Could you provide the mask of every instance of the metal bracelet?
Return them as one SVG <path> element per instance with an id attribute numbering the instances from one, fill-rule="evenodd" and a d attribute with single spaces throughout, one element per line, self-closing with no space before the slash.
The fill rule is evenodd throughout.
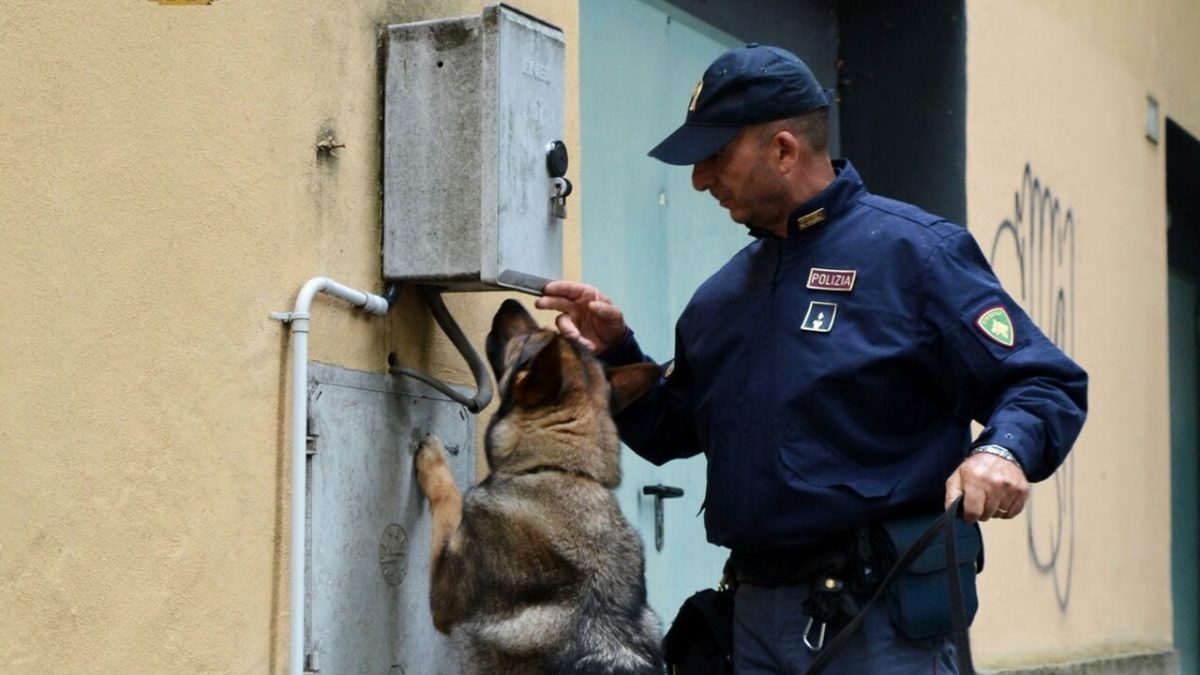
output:
<path id="1" fill-rule="evenodd" d="M 995 444 L 985 444 L 972 449 L 970 453 L 972 455 L 980 453 L 985 453 L 997 456 L 1014 463 L 1023 470 L 1023 466 L 1013 453 L 1006 448 Z"/>

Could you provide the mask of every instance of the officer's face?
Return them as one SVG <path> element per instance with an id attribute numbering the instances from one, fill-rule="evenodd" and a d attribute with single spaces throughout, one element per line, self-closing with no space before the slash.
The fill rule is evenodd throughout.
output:
<path id="1" fill-rule="evenodd" d="M 745 128 L 721 150 L 694 166 L 692 178 L 694 188 L 699 191 L 707 191 L 728 211 L 733 221 L 749 226 L 773 230 L 787 219 L 786 200 L 780 197 L 787 191 L 782 186 L 782 180 L 771 161 L 771 141 L 758 126 Z"/>

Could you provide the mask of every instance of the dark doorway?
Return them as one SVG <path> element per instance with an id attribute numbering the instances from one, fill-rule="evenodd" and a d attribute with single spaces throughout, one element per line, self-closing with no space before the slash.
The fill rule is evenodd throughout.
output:
<path id="1" fill-rule="evenodd" d="M 871 192 L 909 202 L 959 224 L 966 224 L 966 26 L 963 0 L 930 0 L 919 3 L 897 2 L 889 0 L 844 0 L 839 3 L 839 92 L 843 151 L 856 166 Z"/>
<path id="2" fill-rule="evenodd" d="M 966 221 L 966 25 L 963 0 L 929 0 L 919 3 L 898 3 L 891 0 L 754 0 L 668 0 L 672 4 L 746 42 L 772 43 L 789 49 L 805 60 L 823 85 L 836 90 L 839 103 L 833 107 L 831 154 L 850 158 L 871 192 L 909 202 L 963 225 Z"/>
<path id="3" fill-rule="evenodd" d="M 1197 428 L 1200 415 L 1200 369 L 1197 319 L 1200 301 L 1197 291 L 1200 280 L 1200 142 L 1172 120 L 1168 120 L 1166 138 L 1168 226 L 1171 438 L 1172 552 L 1172 589 L 1175 643 L 1180 655 L 1181 672 L 1200 672 L 1200 589 L 1196 573 L 1196 562 L 1200 557 L 1200 445 Z"/>

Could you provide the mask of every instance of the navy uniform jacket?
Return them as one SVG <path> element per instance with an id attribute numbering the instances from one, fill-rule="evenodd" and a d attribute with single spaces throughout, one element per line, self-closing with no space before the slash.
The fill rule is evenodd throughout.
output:
<path id="1" fill-rule="evenodd" d="M 1013 451 L 1031 481 L 1045 479 L 1062 463 L 1085 419 L 1087 375 L 1043 334 L 1001 286 L 968 230 L 909 205 L 870 194 L 849 162 L 838 161 L 836 180 L 816 197 L 792 212 L 788 239 L 761 233 L 698 289 L 677 323 L 674 369 L 663 382 L 616 418 L 623 441 L 655 464 L 703 453 L 707 456 L 706 528 L 710 542 L 748 553 L 796 550 L 886 515 L 917 508 L 941 509 L 947 479 L 975 444 L 996 443 Z M 628 363 L 645 358 L 631 333 L 626 341 L 602 356 L 609 363 Z M 973 445 L 969 437 L 971 419 L 986 426 Z"/>

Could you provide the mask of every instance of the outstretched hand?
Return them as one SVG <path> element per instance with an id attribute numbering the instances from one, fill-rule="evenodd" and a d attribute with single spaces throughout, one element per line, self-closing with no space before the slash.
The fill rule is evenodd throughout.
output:
<path id="1" fill-rule="evenodd" d="M 946 482 L 945 505 L 948 509 L 958 496 L 963 495 L 964 522 L 986 521 L 992 518 L 1011 519 L 1022 511 L 1028 496 L 1030 485 L 1021 467 L 1006 459 L 987 453 L 977 453 L 967 457 Z"/>
<path id="2" fill-rule="evenodd" d="M 599 290 L 589 285 L 567 281 L 552 281 L 543 288 L 543 296 L 536 300 L 535 305 L 538 309 L 551 310 L 561 312 L 555 322 L 561 334 L 580 343 L 594 353 L 601 353 L 618 344 L 624 337 L 627 329 L 622 312 Z"/>

